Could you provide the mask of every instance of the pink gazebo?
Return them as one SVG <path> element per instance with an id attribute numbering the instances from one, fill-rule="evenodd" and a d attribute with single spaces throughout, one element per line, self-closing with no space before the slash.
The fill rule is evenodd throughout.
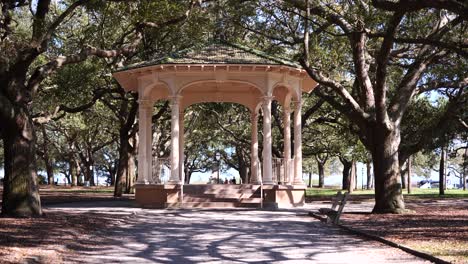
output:
<path id="1" fill-rule="evenodd" d="M 301 94 L 312 90 L 317 85 L 299 65 L 293 62 L 269 56 L 264 53 L 243 46 L 219 42 L 186 49 L 162 58 L 135 64 L 117 71 L 113 75 L 125 90 L 139 92 L 139 131 L 138 178 L 135 186 L 137 203 L 145 207 L 198 206 L 247 206 L 241 201 L 248 201 L 250 206 L 256 206 L 258 202 L 258 190 L 262 182 L 264 193 L 263 204 L 275 207 L 301 206 L 304 201 L 305 184 L 302 179 L 301 123 Z M 183 176 L 184 134 L 183 118 L 185 109 L 191 105 L 205 102 L 226 102 L 242 104 L 251 111 L 252 134 L 251 139 L 251 170 L 250 183 L 235 187 L 227 185 L 200 185 L 196 186 L 184 185 Z M 171 132 L 170 179 L 168 183 L 163 184 L 152 176 L 153 172 L 151 117 L 153 113 L 153 106 L 157 100 L 169 100 L 171 108 Z M 271 108 L 272 100 L 276 100 L 283 108 L 284 134 L 284 149 L 282 167 L 283 181 L 273 179 Z M 258 117 L 261 108 L 263 116 L 263 149 L 261 167 L 261 176 L 258 154 Z M 232 198 L 232 203 L 216 203 L 216 193 L 225 193 L 228 188 L 235 188 L 242 191 L 233 191 L 239 195 Z M 293 159 L 291 156 L 291 111 L 294 111 L 294 139 Z M 212 195 L 203 202 L 203 198 L 208 191 Z"/>

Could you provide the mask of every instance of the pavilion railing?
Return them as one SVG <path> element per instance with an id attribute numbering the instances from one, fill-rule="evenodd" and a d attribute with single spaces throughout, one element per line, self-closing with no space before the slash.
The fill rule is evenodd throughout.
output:
<path id="1" fill-rule="evenodd" d="M 168 182 L 170 177 L 171 170 L 169 169 L 171 168 L 170 163 L 170 158 L 166 157 L 160 158 L 162 157 L 155 157 L 153 158 L 152 167 L 152 174 L 150 179 L 149 180 L 150 184 L 163 184 Z"/>
<path id="2" fill-rule="evenodd" d="M 274 183 L 277 184 L 285 184 L 291 182 L 292 178 L 292 167 L 293 163 L 291 158 L 288 161 L 284 158 L 273 158 L 273 173 L 272 178 Z M 284 168 L 285 162 L 288 162 L 289 166 L 288 167 L 288 173 L 284 174 Z"/>

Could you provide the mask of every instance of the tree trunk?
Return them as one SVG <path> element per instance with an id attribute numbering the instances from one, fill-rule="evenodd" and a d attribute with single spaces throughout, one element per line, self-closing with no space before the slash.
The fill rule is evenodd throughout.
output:
<path id="1" fill-rule="evenodd" d="M 54 178 L 53 165 L 49 158 L 47 157 L 44 158 L 45 163 L 47 176 L 49 185 L 54 184 Z"/>
<path id="2" fill-rule="evenodd" d="M 356 165 L 356 161 L 353 160 L 351 163 L 350 176 L 350 180 L 349 187 L 348 189 L 349 193 L 354 193 L 352 192 L 358 188 L 356 188 L 357 184 L 357 180 Z"/>
<path id="3" fill-rule="evenodd" d="M 113 165 L 112 172 L 110 176 L 110 186 L 114 187 L 115 185 L 115 180 L 117 171 L 118 163 L 118 159 L 116 159 Z"/>
<path id="4" fill-rule="evenodd" d="M 445 147 L 444 145 L 441 149 L 440 161 L 439 166 L 439 195 L 445 195 L 445 168 L 446 152 Z"/>
<path id="5" fill-rule="evenodd" d="M 351 185 L 351 181 L 350 174 L 352 163 L 351 161 L 347 161 L 346 159 L 340 158 L 341 163 L 342 161 L 343 166 L 343 170 L 342 175 L 343 173 L 342 185 L 342 189 L 345 190 L 349 190 Z"/>
<path id="6" fill-rule="evenodd" d="M 93 163 L 91 159 L 84 161 L 84 177 L 85 181 L 89 181 L 90 185 L 91 186 L 95 186 L 94 173 L 94 168 Z"/>
<path id="7" fill-rule="evenodd" d="M 246 182 L 247 178 L 248 168 L 247 163 L 240 159 L 238 160 L 240 161 L 238 165 L 239 165 L 239 175 L 240 177 L 242 182 Z"/>
<path id="8" fill-rule="evenodd" d="M 408 159 L 407 164 L 407 193 L 410 194 L 411 194 L 411 183 L 412 167 L 412 158 L 411 155 Z"/>
<path id="9" fill-rule="evenodd" d="M 91 186 L 95 186 L 94 175 L 94 161 L 92 157 L 92 153 L 89 151 L 87 151 L 87 155 L 86 156 L 80 153 L 80 155 L 83 167 L 84 181 L 88 181 L 90 185 Z"/>
<path id="10" fill-rule="evenodd" d="M 47 135 L 46 130 L 44 125 L 42 125 L 41 128 L 43 136 L 44 143 L 43 148 L 43 158 L 46 169 L 47 177 L 49 186 L 54 184 L 54 182 L 53 161 L 51 159 L 49 155 L 49 151 L 48 147 L 50 143 Z"/>
<path id="11" fill-rule="evenodd" d="M 319 181 L 318 187 L 321 188 L 325 187 L 324 186 L 324 163 L 323 163 L 319 161 L 317 163 L 318 167 Z"/>
<path id="12" fill-rule="evenodd" d="M 126 172 L 126 177 L 127 175 L 126 182 L 126 188 L 125 193 L 130 194 L 131 194 L 135 193 L 135 189 L 136 173 L 136 168 L 135 157 L 133 153 L 129 153 L 128 158 L 128 164 Z"/>
<path id="13" fill-rule="evenodd" d="M 462 187 L 463 185 L 463 191 L 466 191 L 467 179 L 467 167 L 468 160 L 467 162 L 468 152 L 468 145 L 465 149 L 463 161 L 463 174 L 462 179 L 463 177 L 463 182 Z"/>
<path id="14" fill-rule="evenodd" d="M 407 176 L 408 172 L 407 167 L 408 169 L 407 162 L 409 161 L 403 161 L 402 164 L 400 164 L 401 179 L 402 189 L 404 189 L 406 188 Z"/>
<path id="15" fill-rule="evenodd" d="M 405 211 L 404 202 L 401 189 L 401 184 L 397 183 L 400 176 L 400 169 L 398 155 L 398 150 L 400 142 L 400 132 L 399 128 L 395 128 L 391 129 L 383 127 L 379 127 L 369 130 L 373 132 L 372 139 L 372 144 L 370 147 L 374 166 L 375 188 L 375 205 L 372 213 L 401 213 Z"/>
<path id="16" fill-rule="evenodd" d="M 124 135 L 123 136 L 121 132 L 120 138 L 119 151 L 119 159 L 116 177 L 115 183 L 114 194 L 115 197 L 121 197 L 127 185 L 127 173 L 129 161 L 129 149 L 130 147 L 128 142 L 129 142 L 128 136 Z"/>
<path id="17" fill-rule="evenodd" d="M 311 188 L 312 186 L 312 172 L 309 172 L 309 180 L 308 187 Z"/>
<path id="18" fill-rule="evenodd" d="M 372 187 L 372 181 L 371 166 L 370 162 L 367 162 L 366 165 L 367 184 L 367 190 L 370 190 Z"/>
<path id="19" fill-rule="evenodd" d="M 138 110 L 138 105 L 137 101 L 132 101 L 130 105 L 130 111 L 128 102 L 124 100 L 121 104 L 119 112 L 119 116 L 126 117 L 125 122 L 120 122 L 119 137 L 119 156 L 116 176 L 115 180 L 114 197 L 121 197 L 123 192 L 131 191 L 136 180 L 135 171 L 135 161 L 133 157 L 137 153 L 136 133 L 132 139 L 130 132 L 132 130 Z M 129 173 L 129 165 L 134 166 Z M 133 143 L 133 149 L 130 143 L 131 139 Z M 129 159 L 133 159 L 131 164 L 129 163 Z M 130 183 L 132 187 L 130 188 Z"/>
<path id="20" fill-rule="evenodd" d="M 42 214 L 41 205 L 37 181 L 35 153 L 35 137 L 33 124 L 28 111 L 25 107 L 19 107 L 15 109 L 15 115 L 9 120 L 0 120 L 0 123 L 9 128 L 3 130 L 1 134 L 3 138 L 4 146 L 4 173 L 5 171 L 4 180 L 2 211 L 2 215 L 15 216 L 38 216 Z"/>
<path id="21" fill-rule="evenodd" d="M 187 166 L 184 166 L 184 174 L 185 184 L 190 184 L 191 174 L 190 170 L 189 169 Z"/>
<path id="22" fill-rule="evenodd" d="M 72 155 L 70 161 L 72 165 L 75 169 L 75 173 L 71 175 L 72 179 L 72 186 L 82 185 L 83 184 L 81 176 L 81 167 L 78 160 Z"/>

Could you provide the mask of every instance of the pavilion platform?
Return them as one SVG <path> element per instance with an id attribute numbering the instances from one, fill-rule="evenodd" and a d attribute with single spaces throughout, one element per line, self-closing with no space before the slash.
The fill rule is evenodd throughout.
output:
<path id="1" fill-rule="evenodd" d="M 303 185 L 263 185 L 263 194 L 261 196 L 261 186 L 253 184 L 191 184 L 187 185 L 173 184 L 147 184 L 145 185 L 135 185 L 136 189 L 135 198 L 138 205 L 147 208 L 234 208 L 238 207 L 255 208 L 260 208 L 260 207 L 273 209 L 280 208 L 300 207 L 304 205 L 305 199 L 305 191 L 306 187 Z M 263 196 L 263 202 L 261 201 Z"/>

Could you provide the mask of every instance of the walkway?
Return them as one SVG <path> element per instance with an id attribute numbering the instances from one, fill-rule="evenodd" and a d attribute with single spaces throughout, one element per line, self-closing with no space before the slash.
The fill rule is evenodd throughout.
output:
<path id="1" fill-rule="evenodd" d="M 92 203 L 72 203 L 52 206 L 49 210 L 70 210 L 86 213 L 109 213 L 122 215 L 122 222 L 118 227 L 96 234 L 100 242 L 88 247 L 84 244 L 78 251 L 78 256 L 65 261 L 92 263 L 134 263 L 424 263 L 424 261 L 404 252 L 373 241 L 366 240 L 346 233 L 334 227 L 328 226 L 306 215 L 305 210 L 285 211 L 226 210 L 152 210 L 121 206 L 124 202 L 110 204 L 109 202 L 96 202 Z"/>

